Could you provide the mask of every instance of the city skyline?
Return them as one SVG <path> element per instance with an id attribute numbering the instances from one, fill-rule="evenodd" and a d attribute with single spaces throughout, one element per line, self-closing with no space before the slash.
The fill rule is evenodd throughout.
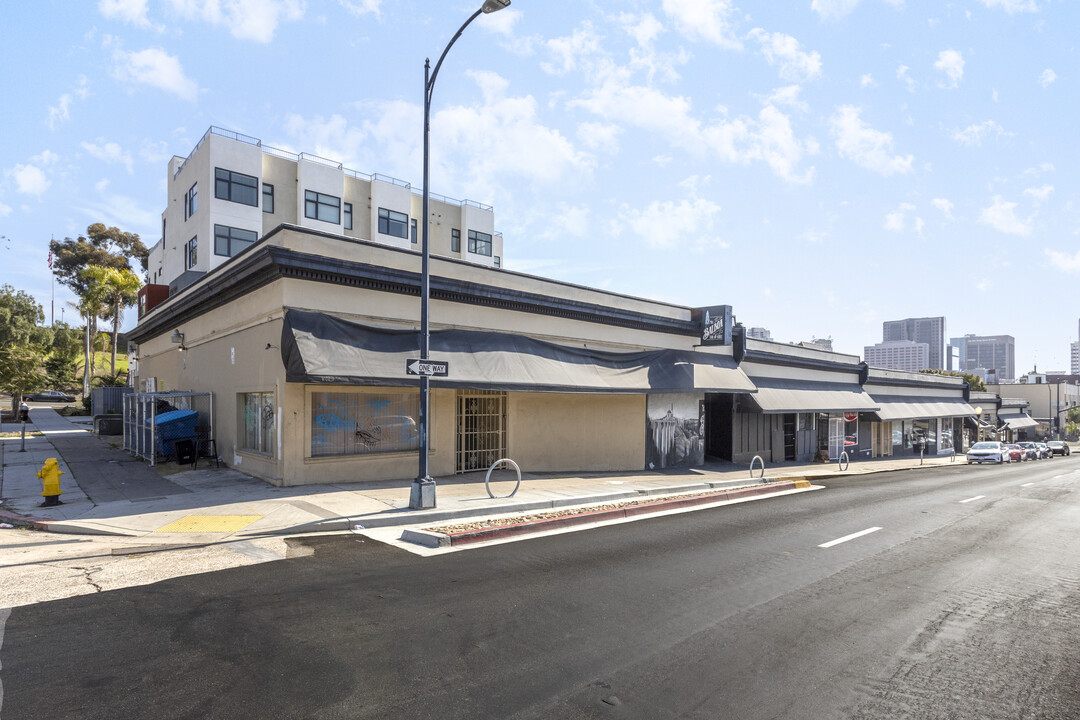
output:
<path id="1" fill-rule="evenodd" d="M 528 0 L 515 0 L 510 8 L 477 21 L 446 58 L 433 98 L 431 187 L 436 193 L 493 205 L 507 269 L 690 307 L 731 304 L 740 321 L 786 341 L 832 337 L 835 351 L 858 355 L 890 317 L 946 316 L 954 333 L 1015 335 L 1017 371 L 1068 368 L 1076 312 L 1070 290 L 1080 272 L 1080 190 L 1069 154 L 1077 81 L 1073 34 L 1080 9 L 1062 3 L 973 0 L 927 9 L 908 3 L 816 0 L 787 5 L 632 0 L 614 10 L 592 4 L 567 5 L 555 13 Z M 258 138 L 286 151 L 315 153 L 355 169 L 421 184 L 423 59 L 436 59 L 472 7 L 410 0 L 313 4 L 287 0 L 222 4 L 196 0 L 102 0 L 96 3 L 11 3 L 0 11 L 4 86 L 10 103 L 0 155 L 0 281 L 32 293 L 49 314 L 48 239 L 76 237 L 95 221 L 140 233 L 148 247 L 159 239 L 168 158 L 187 155 L 211 124 Z M 57 284 L 55 317 L 72 319 L 71 293 Z"/>

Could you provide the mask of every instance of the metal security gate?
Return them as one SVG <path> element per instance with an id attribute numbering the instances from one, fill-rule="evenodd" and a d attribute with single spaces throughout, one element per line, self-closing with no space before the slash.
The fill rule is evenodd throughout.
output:
<path id="1" fill-rule="evenodd" d="M 458 425 L 456 443 L 456 472 L 461 473 L 478 470 L 485 470 L 494 462 L 506 456 L 506 393 L 498 391 L 459 390 L 457 415 Z"/>

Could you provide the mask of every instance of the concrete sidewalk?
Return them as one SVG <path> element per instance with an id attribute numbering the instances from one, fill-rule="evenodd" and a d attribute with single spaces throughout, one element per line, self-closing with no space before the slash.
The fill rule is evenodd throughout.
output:
<path id="1" fill-rule="evenodd" d="M 44 436 L 27 438 L 23 453 L 19 436 L 0 439 L 0 522 L 32 526 L 55 532 L 139 537 L 153 543 L 196 544 L 234 538 L 404 526 L 609 502 L 646 497 L 762 484 L 745 467 L 716 462 L 700 468 L 634 473 L 593 473 L 573 475 L 523 473 L 520 489 L 509 499 L 517 478 L 507 470 L 492 474 L 492 492 L 503 497 L 488 498 L 483 473 L 437 478 L 438 508 L 420 511 L 408 510 L 410 480 L 278 488 L 233 470 L 200 464 L 198 471 L 169 462 L 153 468 L 122 450 L 120 436 L 97 436 L 49 408 L 32 409 L 27 431 L 39 430 Z M 766 475 L 771 481 L 801 479 L 818 481 L 841 475 L 947 466 L 953 462 L 947 457 L 926 458 L 921 466 L 919 457 L 860 460 L 842 474 L 836 465 L 787 463 L 767 468 Z M 63 506 L 42 508 L 41 481 L 35 476 L 47 457 L 57 457 L 62 471 Z M 3 433 L 18 433 L 22 424 L 4 424 Z"/>

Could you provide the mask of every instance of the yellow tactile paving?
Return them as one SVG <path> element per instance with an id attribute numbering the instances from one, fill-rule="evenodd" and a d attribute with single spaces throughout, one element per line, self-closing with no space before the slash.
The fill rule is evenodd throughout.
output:
<path id="1" fill-rule="evenodd" d="M 264 516 L 258 515 L 191 515 L 180 519 L 158 529 L 154 532 L 181 533 L 218 533 L 239 531 Z"/>

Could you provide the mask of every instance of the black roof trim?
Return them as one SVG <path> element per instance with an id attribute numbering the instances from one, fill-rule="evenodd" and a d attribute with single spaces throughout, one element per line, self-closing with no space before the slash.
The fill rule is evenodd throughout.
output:
<path id="1" fill-rule="evenodd" d="M 128 336 L 136 342 L 170 331 L 178 325 L 208 312 L 280 278 L 291 278 L 415 296 L 420 297 L 420 273 L 299 252 L 278 246 L 259 243 L 235 258 L 200 282 L 187 288 L 175 297 L 181 299 L 151 311 Z M 633 329 L 696 337 L 700 333 L 696 323 L 606 306 L 432 275 L 429 296 L 438 300 L 490 307 Z"/>

